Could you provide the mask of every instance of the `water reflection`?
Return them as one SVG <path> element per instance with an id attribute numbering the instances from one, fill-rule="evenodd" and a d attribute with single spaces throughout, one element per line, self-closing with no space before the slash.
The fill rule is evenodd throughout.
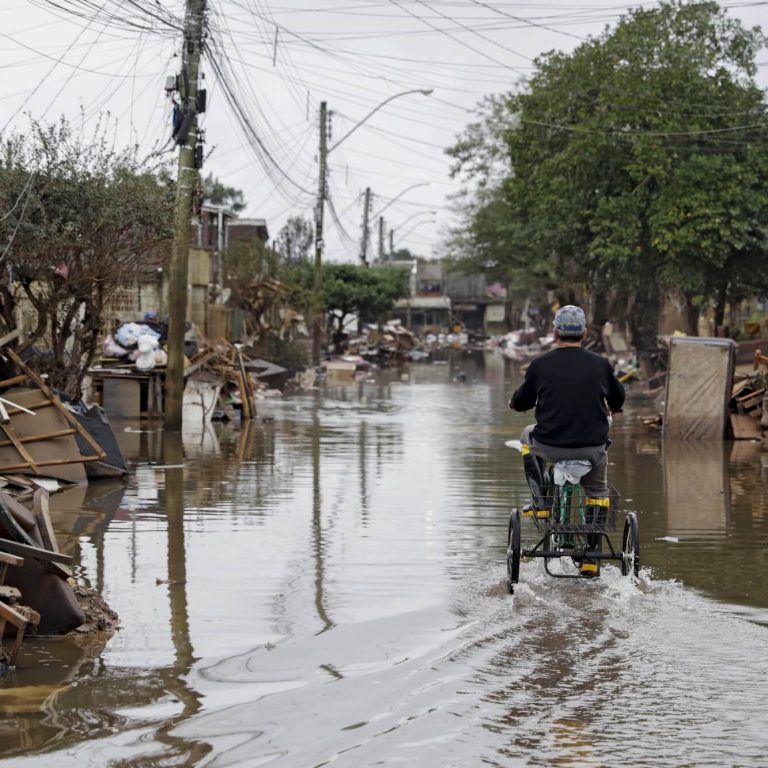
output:
<path id="1" fill-rule="evenodd" d="M 322 626 L 318 634 L 326 631 L 332 627 L 333 623 L 328 614 L 325 603 L 325 593 L 324 542 L 322 498 L 321 487 L 321 429 L 319 413 L 319 402 L 316 401 L 313 409 L 311 439 L 312 477 L 312 547 L 314 555 L 315 575 L 314 580 L 315 596 L 314 600 L 316 610 Z"/>
<path id="2" fill-rule="evenodd" d="M 668 439 L 663 442 L 664 489 L 668 528 L 671 534 L 695 531 L 724 532 L 730 521 L 731 493 L 726 450 L 727 444 L 722 441 L 689 441 Z"/>
<path id="3" fill-rule="evenodd" d="M 187 592 L 188 581 L 184 523 L 185 499 L 184 464 L 186 460 L 187 441 L 177 432 L 163 433 L 162 452 L 164 464 L 170 468 L 164 469 L 164 503 L 167 522 L 167 579 L 171 637 L 174 650 L 174 664 L 161 670 L 160 677 L 165 693 L 181 703 L 181 710 L 165 721 L 156 733 L 156 739 L 166 748 L 162 764 L 183 766 L 195 764 L 210 751 L 210 746 L 203 741 L 182 739 L 173 734 L 175 726 L 201 710 L 201 696 L 186 682 L 195 660 L 190 631 Z M 129 766 L 148 765 L 144 756 L 123 761 L 117 764 Z"/>

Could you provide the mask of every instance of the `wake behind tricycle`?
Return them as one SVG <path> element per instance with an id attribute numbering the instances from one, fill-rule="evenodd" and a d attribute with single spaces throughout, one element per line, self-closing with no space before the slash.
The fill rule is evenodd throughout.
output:
<path id="1" fill-rule="evenodd" d="M 519 580 L 521 558 L 543 558 L 547 574 L 556 578 L 593 578 L 600 575 L 600 562 L 611 560 L 620 562 L 621 574 L 639 576 L 640 564 L 640 543 L 637 517 L 634 512 L 626 512 L 620 551 L 615 548 L 609 535 L 616 531 L 620 495 L 611 487 L 606 498 L 589 498 L 579 480 L 589 469 L 589 463 L 568 461 L 544 464 L 543 472 L 545 483 L 543 498 L 536 509 L 528 505 L 522 510 L 513 509 L 509 519 L 507 543 L 508 592 L 513 593 L 515 585 Z M 538 540 L 533 547 L 522 547 L 522 517 L 530 517 L 535 525 Z M 550 567 L 553 560 L 573 564 L 562 566 L 555 572 Z"/>

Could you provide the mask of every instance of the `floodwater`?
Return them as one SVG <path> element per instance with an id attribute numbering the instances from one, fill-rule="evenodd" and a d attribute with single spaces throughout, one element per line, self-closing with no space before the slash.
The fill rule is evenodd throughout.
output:
<path id="1" fill-rule="evenodd" d="M 504 555 L 508 509 L 526 501 L 520 458 L 503 443 L 517 437 L 527 418 L 505 409 L 517 376 L 498 356 L 460 353 L 446 364 L 418 364 L 354 385 L 339 385 L 259 405 L 268 423 L 183 434 L 183 441 L 131 424 L 114 424 L 133 471 L 127 484 L 96 484 L 52 497 L 54 520 L 65 550 L 75 555 L 79 576 L 100 591 L 121 616 L 122 630 L 108 641 L 26 641 L 17 670 L 0 684 L 0 754 L 7 765 L 96 766 L 421 766 L 768 766 L 768 578 L 767 454 L 754 444 L 669 446 L 638 420 L 654 403 L 635 398 L 614 424 L 611 479 L 623 495 L 622 506 L 639 514 L 643 569 L 637 584 L 609 564 L 598 581 L 567 581 L 546 577 L 541 561 L 524 563 L 515 595 L 506 593 Z"/>

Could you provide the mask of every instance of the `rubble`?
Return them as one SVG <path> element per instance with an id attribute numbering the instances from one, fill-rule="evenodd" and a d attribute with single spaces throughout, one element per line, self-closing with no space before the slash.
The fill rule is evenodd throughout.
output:
<path id="1" fill-rule="evenodd" d="M 34 493 L 32 509 L 28 508 L 4 491 L 0 492 L 0 638 L 9 631 L 14 639 L 8 662 L 9 668 L 14 666 L 25 634 L 62 635 L 82 625 L 86 619 L 73 590 L 72 571 L 68 568 L 72 558 L 60 553 L 48 510 L 48 492 L 39 487 Z"/>
<path id="2" fill-rule="evenodd" d="M 223 342 L 213 345 L 198 339 L 184 371 L 185 389 L 183 402 L 185 418 L 203 423 L 219 420 L 230 421 L 247 421 L 257 418 L 257 400 L 272 397 L 288 385 L 290 374 L 288 370 L 262 358 L 253 350 L 243 345 Z M 164 365 L 142 370 L 137 367 L 138 361 L 124 363 L 121 358 L 102 359 L 88 371 L 91 382 L 90 399 L 100 404 L 109 415 L 116 418 L 157 419 L 161 418 L 165 371 Z"/>

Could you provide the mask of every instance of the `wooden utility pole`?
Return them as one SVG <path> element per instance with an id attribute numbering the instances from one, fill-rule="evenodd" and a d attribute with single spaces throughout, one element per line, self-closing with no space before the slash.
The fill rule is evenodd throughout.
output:
<path id="1" fill-rule="evenodd" d="M 362 234 L 361 245 L 361 261 L 363 266 L 368 266 L 368 261 L 367 257 L 369 234 L 369 221 L 370 205 L 371 191 L 368 186 L 365 191 Z"/>
<path id="2" fill-rule="evenodd" d="M 321 305 L 322 277 L 322 257 L 324 245 L 323 235 L 324 207 L 327 189 L 326 185 L 327 163 L 327 102 L 323 101 L 320 105 L 320 131 L 318 196 L 315 215 L 315 251 L 313 289 L 312 347 L 312 361 L 314 366 L 318 366 L 320 362 L 321 337 L 323 330 L 323 311 Z"/>
<path id="3" fill-rule="evenodd" d="M 197 180 L 196 151 L 198 136 L 197 126 L 199 66 L 203 40 L 205 0 L 187 0 L 184 27 L 184 38 L 182 52 L 182 69 L 178 82 L 180 100 L 181 118 L 175 138 L 180 147 L 174 220 L 174 239 L 169 272 L 169 298 L 168 359 L 165 384 L 164 427 L 168 430 L 180 430 L 182 426 L 182 406 L 184 386 L 184 342 L 188 295 L 188 268 L 193 198 Z"/>

